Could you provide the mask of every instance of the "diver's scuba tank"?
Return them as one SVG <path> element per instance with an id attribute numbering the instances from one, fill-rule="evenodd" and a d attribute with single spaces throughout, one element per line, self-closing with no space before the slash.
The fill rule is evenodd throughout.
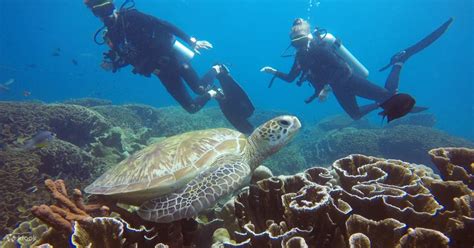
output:
<path id="1" fill-rule="evenodd" d="M 353 72 L 362 77 L 366 79 L 369 75 L 369 72 L 367 68 L 343 45 L 339 39 L 335 38 L 332 34 L 325 32 L 319 32 L 317 29 L 316 34 L 320 40 L 330 46 L 338 56 L 339 56 L 352 68 Z"/>
<path id="2" fill-rule="evenodd" d="M 194 57 L 195 53 L 187 47 L 177 40 L 175 40 L 172 47 L 173 51 L 176 55 L 176 59 L 177 58 L 179 62 L 187 62 L 191 60 Z"/>

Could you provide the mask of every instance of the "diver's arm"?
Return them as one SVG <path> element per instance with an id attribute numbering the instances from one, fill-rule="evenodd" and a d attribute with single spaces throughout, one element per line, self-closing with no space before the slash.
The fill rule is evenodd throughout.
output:
<path id="1" fill-rule="evenodd" d="M 179 28 L 173 24 L 169 22 L 155 17 L 155 20 L 159 26 L 161 26 L 165 30 L 170 33 L 176 36 L 187 43 L 188 45 L 193 46 L 196 41 L 196 39 L 187 34 Z"/>
<path id="2" fill-rule="evenodd" d="M 274 75 L 279 78 L 289 83 L 293 82 L 298 76 L 301 72 L 301 68 L 296 60 L 295 61 L 289 73 L 288 74 L 278 71 L 278 70 L 274 72 Z"/>
<path id="3" fill-rule="evenodd" d="M 111 49 L 107 53 L 103 53 L 104 57 L 101 67 L 105 70 L 114 72 L 114 73 L 119 69 L 128 65 L 129 65 L 129 63 L 119 56 L 115 51 Z"/>
<path id="4" fill-rule="evenodd" d="M 176 36 L 187 43 L 188 45 L 192 47 L 195 53 L 200 54 L 199 50 L 204 49 L 209 50 L 207 49 L 213 48 L 213 46 L 210 42 L 203 40 L 198 40 L 195 38 L 188 35 L 183 31 L 176 26 L 167 21 L 156 18 L 155 18 L 159 25 L 165 29 L 167 31 L 172 34 Z"/>

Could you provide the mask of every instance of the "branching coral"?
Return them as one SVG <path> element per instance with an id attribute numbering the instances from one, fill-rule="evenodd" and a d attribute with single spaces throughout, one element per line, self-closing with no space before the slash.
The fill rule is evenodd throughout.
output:
<path id="1" fill-rule="evenodd" d="M 398 160 L 390 160 L 360 155 L 352 155 L 335 161 L 332 169 L 327 169 L 315 167 L 293 176 L 274 177 L 260 181 L 256 185 L 241 193 L 223 208 L 222 214 L 235 217 L 225 219 L 225 225 L 230 235 L 228 241 L 219 241 L 230 247 L 284 247 L 290 244 L 296 247 L 420 247 L 429 243 L 430 247 L 473 247 L 474 237 L 466 234 L 473 231 L 474 199 L 473 191 L 461 182 L 443 181 L 427 167 L 403 162 Z M 450 160 L 455 161 L 456 153 L 452 152 Z"/>
<path id="2" fill-rule="evenodd" d="M 90 222 L 92 218 L 91 214 L 96 213 L 101 216 L 106 215 L 109 210 L 107 207 L 95 204 L 96 205 L 84 205 L 82 194 L 77 188 L 73 193 L 72 198 L 69 197 L 63 180 L 53 181 L 49 179 L 45 181 L 46 188 L 50 191 L 53 198 L 57 202 L 54 204 L 49 206 L 45 205 L 35 206 L 32 209 L 32 214 L 58 231 L 66 233 L 71 233 L 73 230 L 73 221 L 84 222 Z"/>

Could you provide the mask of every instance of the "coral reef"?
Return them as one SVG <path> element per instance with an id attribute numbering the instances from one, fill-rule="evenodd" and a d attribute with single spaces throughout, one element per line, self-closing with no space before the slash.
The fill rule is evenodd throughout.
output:
<path id="1" fill-rule="evenodd" d="M 40 157 L 35 154 L 30 154 L 25 157 L 22 151 L 0 151 L 0 176 L 1 180 L 0 189 L 0 193 L 2 200 L 0 203 L 0 211 L 3 215 L 0 215 L 0 237 L 12 232 L 13 228 L 21 222 L 27 220 L 31 217 L 28 209 L 33 205 L 41 201 L 45 194 L 41 194 L 41 186 L 37 187 L 31 185 L 41 185 L 42 177 L 36 165 L 40 163 Z M 38 192 L 32 192 L 38 190 Z"/>
<path id="2" fill-rule="evenodd" d="M 307 164 L 329 165 L 336 159 L 350 154 L 359 153 L 374 156 L 378 156 L 431 165 L 431 161 L 427 153 L 430 149 L 448 146 L 474 148 L 474 143 L 464 139 L 452 136 L 423 124 L 423 122 L 433 117 L 429 114 L 417 115 L 413 115 L 412 120 L 408 120 L 382 128 L 373 128 L 362 124 L 356 127 L 354 123 L 348 122 L 344 125 L 332 124 L 331 120 L 334 118 L 336 120 L 345 118 L 339 116 L 333 117 L 328 117 L 327 121 L 323 120 L 322 122 L 312 126 L 306 126 L 299 137 L 296 137 L 293 143 L 300 151 L 300 155 L 303 156 Z M 402 123 L 412 123 L 412 125 L 407 125 Z"/>
<path id="3" fill-rule="evenodd" d="M 26 210 L 39 201 L 43 197 L 47 195 L 44 187 L 41 182 L 46 178 L 60 176 L 67 179 L 76 187 L 81 187 L 89 183 L 95 173 L 101 173 L 100 161 L 97 160 L 88 153 L 79 147 L 66 141 L 56 138 L 45 147 L 33 150 L 25 150 L 21 148 L 16 148 L 13 143 L 8 149 L 0 150 L 0 177 L 2 180 L 0 187 L 0 193 L 4 200 L 0 202 L 0 208 L 4 214 L 0 218 L 0 235 L 3 235 L 11 231 L 11 228 L 31 217 L 30 212 Z"/>
<path id="4" fill-rule="evenodd" d="M 149 130 L 148 137 L 167 137 L 189 131 L 203 129 L 218 127 L 232 127 L 227 122 L 218 108 L 207 108 L 195 114 L 191 115 L 179 107 L 154 108 L 146 105 L 131 104 L 119 106 L 103 106 L 93 107 L 92 109 L 100 113 L 108 119 L 114 126 L 118 126 L 125 130 L 132 130 L 135 134 L 141 129 L 146 128 Z"/>
<path id="5" fill-rule="evenodd" d="M 90 108 L 91 107 L 99 106 L 110 105 L 112 104 L 112 101 L 104 99 L 96 98 L 79 98 L 75 99 L 69 99 L 62 102 L 64 104 L 74 105 L 78 105 Z"/>
<path id="6" fill-rule="evenodd" d="M 5 248 L 12 248 L 21 247 L 23 248 L 32 247 L 34 243 L 42 237 L 48 230 L 48 226 L 43 223 L 38 219 L 35 219 L 28 221 L 23 222 L 14 230 L 9 234 L 4 237 L 2 241 L 0 241 L 0 247 Z"/>
<path id="7" fill-rule="evenodd" d="M 4 102 L 0 102 L 0 121 L 1 125 L 0 132 L 0 139 L 7 144 L 18 144 L 18 139 L 31 137 L 41 130 L 48 130 L 54 132 L 59 139 L 66 141 L 80 147 L 84 146 L 95 141 L 95 138 L 99 136 L 111 127 L 110 123 L 102 116 L 96 112 L 84 107 L 76 105 L 54 104 L 22 103 Z"/>
<path id="8" fill-rule="evenodd" d="M 403 118 L 400 118 L 393 121 L 387 124 L 387 127 L 393 127 L 399 125 L 412 125 L 428 127 L 434 127 L 436 124 L 436 118 L 434 114 L 430 113 L 420 113 L 418 114 L 412 114 L 408 115 Z"/>
<path id="9" fill-rule="evenodd" d="M 93 156 L 76 146 L 68 142 L 56 139 L 47 146 L 34 152 L 36 154 L 41 158 L 41 163 L 39 163 L 37 167 L 40 172 L 48 175 L 51 177 L 61 177 L 71 182 L 74 187 L 81 187 L 89 183 L 88 181 L 94 176 L 101 172 L 99 164 Z M 29 155 L 24 153 L 23 156 L 28 156 Z"/>
<path id="10" fill-rule="evenodd" d="M 323 119 L 317 123 L 317 127 L 325 131 L 329 131 L 334 130 L 350 127 L 361 129 L 368 129 L 372 128 L 368 120 L 364 118 L 359 120 L 355 121 L 353 119 L 346 115 L 333 115 L 335 116 L 330 116 Z"/>
<path id="11" fill-rule="evenodd" d="M 215 239 L 215 246 L 225 245 L 229 247 L 428 247 L 473 247 L 474 238 L 471 234 L 474 227 L 474 193 L 467 185 L 460 181 L 443 181 L 428 167 L 400 161 L 360 155 L 351 155 L 334 162 L 331 169 L 315 167 L 292 176 L 280 176 L 262 180 L 242 192 L 223 207 L 220 215 L 225 217 L 225 225 L 228 235 L 222 229 L 214 234 L 221 237 Z M 465 149 L 463 153 L 450 150 L 449 163 L 460 164 L 452 161 L 465 161 L 461 156 L 474 156 L 474 151 Z"/>
<path id="12" fill-rule="evenodd" d="M 0 236 L 12 231 L 15 226 L 31 217 L 30 212 L 25 210 L 38 203 L 38 199 L 47 196 L 47 191 L 43 186 L 42 181 L 47 178 L 63 178 L 73 187 L 82 188 L 105 170 L 151 142 L 167 136 L 191 130 L 218 127 L 230 127 L 218 108 L 206 109 L 195 115 L 190 115 L 178 107 L 163 108 L 159 109 L 144 105 L 130 105 L 116 106 L 100 99 L 75 99 L 66 102 L 70 104 L 57 104 L 6 102 L 0 102 L 0 175 L 4 182 L 0 187 L 0 193 L 6 199 L 0 203 L 0 208 L 4 214 L 0 219 Z M 45 147 L 28 151 L 22 149 L 23 143 L 42 130 L 49 130 L 56 134 L 56 138 Z"/>
<path id="13" fill-rule="evenodd" d="M 72 198 L 69 197 L 63 180 L 58 180 L 54 181 L 47 179 L 44 184 L 51 193 L 52 197 L 57 202 L 54 204 L 49 206 L 45 205 L 35 206 L 31 209 L 33 215 L 55 229 L 60 232 L 69 233 L 73 232 L 73 222 L 89 222 L 93 219 L 91 214 L 96 213 L 100 216 L 108 215 L 107 214 L 109 210 L 108 207 L 95 204 L 96 205 L 85 205 L 83 199 L 82 193 L 76 189 L 73 193 Z"/>
<path id="14" fill-rule="evenodd" d="M 260 244 L 286 247 L 323 246 L 380 246 L 383 239 L 378 237 L 391 232 L 390 243 L 402 247 L 420 246 L 420 242 L 435 242 L 443 247 L 449 237 L 449 246 L 460 247 L 471 242 L 464 233 L 474 231 L 472 210 L 473 168 L 472 149 L 450 148 L 434 149 L 427 155 L 429 149 L 444 146 L 474 147 L 472 142 L 450 136 L 433 128 L 435 121 L 431 114 L 419 114 L 400 119 L 383 128 L 373 128 L 365 121 L 354 122 L 343 116 L 330 117 L 314 125 L 306 124 L 300 136 L 265 163 L 276 174 L 292 174 L 306 169 L 309 164 L 333 165 L 332 169 L 312 168 L 294 176 L 266 178 L 272 174 L 269 170 L 262 170 L 261 176 L 253 179 L 255 183 L 221 209 L 229 215 L 216 214 L 225 220 L 227 228 L 216 232 L 215 246 L 231 243 L 253 246 Z M 56 204 L 40 206 L 50 197 L 48 193 L 51 189 L 42 183 L 45 179 L 64 178 L 72 188 L 81 188 L 106 169 L 146 145 L 169 136 L 192 130 L 219 127 L 231 127 L 218 108 L 207 108 L 191 116 L 179 107 L 158 108 L 134 104 L 117 106 L 101 99 L 86 98 L 69 100 L 62 104 L 0 102 L 0 194 L 3 200 L 0 204 L 0 237 L 10 233 L 17 237 L 23 233 L 29 233 L 9 245 L 28 246 L 37 239 L 36 224 L 26 224 L 32 217 L 30 208 L 37 204 L 36 214 L 52 225 L 51 219 L 61 219 L 62 227 L 51 228 L 42 240 L 57 247 L 69 246 L 69 237 L 74 236 L 79 246 L 87 243 L 93 247 L 100 247 L 113 241 L 125 246 L 135 244 L 169 246 L 198 243 L 204 247 L 210 247 L 212 242 L 206 233 L 213 232 L 220 225 L 213 220 L 206 224 L 194 222 L 159 225 L 144 222 L 134 215 L 111 206 L 120 217 L 88 212 L 84 215 L 65 203 L 66 198 L 75 205 L 74 194 L 57 199 L 58 193 L 53 194 Z M 58 136 L 45 147 L 28 151 L 21 148 L 23 142 L 42 130 L 52 131 Z M 427 168 L 392 160 L 387 160 L 356 155 L 332 162 L 353 153 L 399 159 L 430 165 L 430 157 L 441 173 L 442 181 Z M 256 125 L 285 112 L 271 111 L 257 111 L 250 121 Z M 123 229 L 125 243 L 116 235 L 114 240 L 98 240 L 98 233 L 115 233 Z M 143 237 L 155 237 L 160 229 L 158 237 L 147 244 Z M 378 215 L 368 212 L 368 207 L 383 212 Z M 273 204 L 267 212 L 263 209 L 267 201 Z M 64 186 L 55 187 L 57 192 L 65 192 Z M 314 215 L 306 219 L 305 211 Z M 312 225 L 317 217 L 320 225 Z M 196 235 L 203 239 L 194 241 Z M 292 210 L 303 207 L 304 211 Z M 18 232 L 12 229 L 19 225 Z M 72 233 L 71 228 L 79 231 Z"/>
<path id="15" fill-rule="evenodd" d="M 431 160 L 427 153 L 430 150 L 439 147 L 464 147 L 473 148 L 474 144 L 464 139 L 453 137 L 443 132 L 430 128 L 420 126 L 408 125 L 399 125 L 392 128 L 385 129 L 380 137 L 378 143 L 382 157 L 399 159 L 401 160 L 424 164 L 430 164 Z"/>
<path id="16" fill-rule="evenodd" d="M 314 140 L 307 138 L 300 145 L 305 152 L 305 158 L 308 163 L 328 165 L 335 159 L 356 153 L 366 154 L 374 156 L 378 156 L 381 154 L 378 142 L 379 140 L 379 133 L 374 130 L 366 129 L 357 129 L 350 127 L 341 129 L 330 131 L 321 135 Z"/>
<path id="17" fill-rule="evenodd" d="M 34 206 L 31 210 L 36 217 L 51 227 L 47 232 L 42 228 L 41 237 L 34 237 L 34 246 L 43 245 L 50 245 L 54 247 L 69 247 L 69 239 L 75 247 L 189 247 L 210 247 L 213 231 L 222 226 L 222 221 L 217 220 L 205 223 L 191 219 L 178 221 L 166 224 L 160 224 L 144 221 L 135 214 L 112 204 L 110 208 L 101 204 L 85 204 L 80 190 L 75 189 L 70 197 L 63 180 L 46 180 L 45 184 L 55 202 L 55 204 Z"/>
<path id="18" fill-rule="evenodd" d="M 266 160 L 263 164 L 271 169 L 276 175 L 287 174 L 293 174 L 303 170 L 307 167 L 307 163 L 305 158 L 302 154 L 300 146 L 294 143 L 286 146 Z"/>
<path id="19" fill-rule="evenodd" d="M 457 181 L 461 181 L 465 184 L 472 190 L 474 190 L 474 149 L 462 148 L 439 148 L 437 149 L 432 149 L 429 153 L 433 162 L 436 166 L 440 172 L 441 176 L 444 180 Z"/>

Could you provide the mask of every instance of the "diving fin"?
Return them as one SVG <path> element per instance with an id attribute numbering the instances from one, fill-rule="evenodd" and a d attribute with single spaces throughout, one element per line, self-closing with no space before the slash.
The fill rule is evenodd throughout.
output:
<path id="1" fill-rule="evenodd" d="M 403 61 L 407 59 L 411 56 L 417 53 L 430 45 L 445 33 L 446 31 L 450 26 L 454 19 L 451 17 L 442 25 L 430 34 L 414 45 L 398 53 L 394 56 L 392 58 L 389 64 L 385 66 L 379 70 L 380 72 L 385 70 L 396 63 L 400 61 Z"/>
<path id="2" fill-rule="evenodd" d="M 238 83 L 232 78 L 228 72 L 222 72 L 217 75 L 217 79 L 219 80 L 221 87 L 224 92 L 224 99 L 217 99 L 221 110 L 226 118 L 235 128 L 241 132 L 248 134 L 252 132 L 254 128 L 252 124 L 247 120 L 253 113 L 255 109 L 249 97 Z"/>

